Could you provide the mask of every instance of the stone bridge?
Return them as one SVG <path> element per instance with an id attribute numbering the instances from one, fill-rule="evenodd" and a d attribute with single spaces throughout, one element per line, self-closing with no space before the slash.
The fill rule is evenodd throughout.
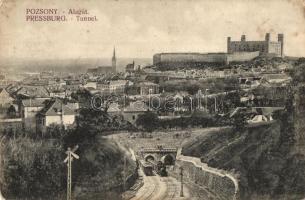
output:
<path id="1" fill-rule="evenodd" d="M 169 147 L 165 147 L 160 145 L 154 148 L 141 148 L 137 153 L 139 158 L 146 161 L 152 160 L 150 161 L 161 161 L 166 165 L 174 165 L 175 163 L 176 158 L 177 154 L 177 148 Z"/>

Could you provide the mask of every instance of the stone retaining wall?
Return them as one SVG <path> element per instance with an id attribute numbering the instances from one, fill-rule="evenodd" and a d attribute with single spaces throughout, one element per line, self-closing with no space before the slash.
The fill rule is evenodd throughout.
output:
<path id="1" fill-rule="evenodd" d="M 239 194 L 239 186 L 237 178 L 235 178 L 235 175 L 225 171 L 209 167 L 207 164 L 201 162 L 199 158 L 181 155 L 181 149 L 180 149 L 177 157 L 175 165 L 171 174 L 173 174 L 176 178 L 180 178 L 180 168 L 183 167 L 183 174 L 184 180 L 197 184 L 199 186 L 207 188 L 209 191 L 215 195 L 217 199 L 222 200 L 238 200 L 240 195 Z"/>

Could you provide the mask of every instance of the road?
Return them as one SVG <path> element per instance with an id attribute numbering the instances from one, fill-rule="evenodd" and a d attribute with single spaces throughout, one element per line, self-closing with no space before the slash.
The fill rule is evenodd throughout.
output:
<path id="1" fill-rule="evenodd" d="M 141 172 L 140 172 L 143 177 L 144 184 L 138 191 L 135 196 L 130 200 L 183 200 L 192 199 L 189 192 L 188 188 L 184 185 L 184 197 L 180 197 L 180 189 L 181 185 L 179 181 L 172 177 L 161 177 L 157 175 L 153 176 L 146 176 Z"/>

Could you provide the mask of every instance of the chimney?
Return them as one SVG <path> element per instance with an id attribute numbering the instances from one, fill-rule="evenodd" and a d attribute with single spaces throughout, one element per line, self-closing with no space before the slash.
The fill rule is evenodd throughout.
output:
<path id="1" fill-rule="evenodd" d="M 265 37 L 265 41 L 270 41 L 270 33 L 266 33 Z"/>
<path id="2" fill-rule="evenodd" d="M 285 56 L 284 55 L 284 34 L 278 34 L 278 42 L 281 42 L 281 57 Z"/>
<path id="3" fill-rule="evenodd" d="M 246 41 L 246 36 L 244 35 L 241 36 L 241 41 Z"/>

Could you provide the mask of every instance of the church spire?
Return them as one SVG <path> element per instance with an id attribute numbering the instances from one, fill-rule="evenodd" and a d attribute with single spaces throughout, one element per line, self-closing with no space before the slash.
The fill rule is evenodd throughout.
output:
<path id="1" fill-rule="evenodd" d="M 116 70 L 116 58 L 115 47 L 114 47 L 112 61 L 112 65 L 113 71 L 115 74 Z"/>
<path id="2" fill-rule="evenodd" d="M 113 58 L 111 59 L 116 59 L 115 49 L 115 45 L 114 47 L 113 54 Z"/>

